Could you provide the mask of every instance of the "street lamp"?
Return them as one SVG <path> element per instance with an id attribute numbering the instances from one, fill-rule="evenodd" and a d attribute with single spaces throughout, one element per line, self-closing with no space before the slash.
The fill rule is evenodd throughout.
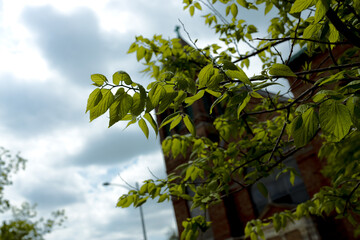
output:
<path id="1" fill-rule="evenodd" d="M 143 213 L 142 206 L 140 205 L 139 207 L 140 211 L 140 215 L 142 227 L 143 234 L 144 240 L 147 240 L 146 234 L 146 230 L 145 225 Z M 130 187 L 125 185 L 113 183 L 108 182 L 104 182 L 103 185 L 104 186 L 111 186 L 109 185 L 115 186 L 122 187 L 127 189 L 130 190 L 129 188 Z M 137 181 L 136 184 L 136 190 L 139 190 L 139 186 Z"/>

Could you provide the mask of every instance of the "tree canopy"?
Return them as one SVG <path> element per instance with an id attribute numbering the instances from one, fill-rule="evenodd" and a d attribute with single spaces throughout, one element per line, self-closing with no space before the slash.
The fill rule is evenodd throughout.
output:
<path id="1" fill-rule="evenodd" d="M 332 0 L 259 0 L 252 2 L 245 0 L 183 0 L 184 8 L 191 16 L 199 12 L 203 13 L 205 24 L 213 30 L 218 41 L 200 49 L 189 35 L 189 44 L 183 44 L 181 38 L 167 39 L 158 34 L 150 38 L 138 36 L 127 52 L 136 54 L 137 61 L 142 62 L 152 81 L 147 87 L 137 83 L 124 71 L 114 73 L 110 82 L 103 74 L 94 74 L 90 77 L 96 89 L 90 94 L 87 105 L 91 121 L 109 111 L 109 127 L 120 121 L 126 121 L 129 125 L 137 123 L 147 138 L 150 125 L 156 135 L 161 127 L 168 127 L 170 131 L 180 124 L 184 124 L 190 134 L 184 135 L 171 135 L 162 142 L 164 155 L 175 158 L 180 155 L 190 158 L 187 163 L 179 166 L 178 171 L 163 179 L 145 181 L 139 191 L 133 190 L 119 198 L 118 207 L 140 206 L 149 198 L 158 198 L 158 203 L 174 197 L 192 201 L 192 208 L 205 209 L 216 203 L 229 193 L 255 185 L 263 195 L 268 196 L 268 191 L 261 180 L 277 170 L 281 174 L 290 173 L 289 181 L 293 183 L 297 172 L 283 163 L 286 159 L 307 146 L 315 139 L 319 139 L 322 145 L 318 154 L 327 164 L 322 173 L 331 180 L 330 186 L 325 186 L 309 200 L 298 205 L 295 211 L 285 211 L 262 221 L 253 219 L 246 226 L 245 235 L 253 240 L 263 236 L 261 225 L 272 223 L 277 231 L 285 226 L 289 219 L 298 219 L 304 216 L 335 214 L 337 218 L 345 218 L 355 226 L 360 226 L 357 220 L 360 213 L 360 131 L 360 60 L 359 56 L 360 38 L 360 0 L 336 1 Z M 192 118 L 185 110 L 197 101 L 201 101 L 207 93 L 214 98 L 209 114 L 219 105 L 224 109 L 224 113 L 215 117 L 213 122 L 222 143 L 198 135 Z M 263 11 L 265 15 L 275 12 L 275 16 L 268 23 L 268 33 L 262 38 L 254 38 L 258 28 L 242 18 L 241 11 Z M 184 221 L 181 239 L 195 239 L 200 232 L 211 226 L 202 215 Z M 303 90 L 292 95 L 267 93 L 266 87 L 280 84 L 282 78 L 290 79 L 291 85 L 286 94 L 299 83 Z M 252 66 L 252 58 L 260 58 L 262 65 L 254 76 L 248 76 L 245 69 Z M 306 61 L 295 69 L 290 67 L 299 48 L 306 57 Z M 322 54 L 332 61 L 328 66 L 312 63 L 313 58 Z M 157 114 L 171 112 L 158 126 L 152 113 L 155 108 Z M 341 55 L 337 57 L 332 53 L 341 47 Z M 278 51 L 278 46 L 288 46 L 287 50 Z M 237 184 L 237 189 L 229 189 L 230 184 Z M 185 189 L 191 189 L 194 194 L 190 195 Z M 354 232 L 360 234 L 360 227 Z"/>
<path id="2" fill-rule="evenodd" d="M 12 205 L 9 200 L 5 198 L 4 193 L 5 187 L 11 185 L 13 174 L 17 173 L 20 169 L 24 169 L 25 167 L 26 160 L 20 156 L 12 154 L 10 151 L 0 147 L 0 214 L 3 214 L 11 209 L 11 217 L 5 217 L 0 226 L 0 240 L 44 240 L 44 235 L 49 233 L 57 226 L 62 224 L 66 218 L 64 210 L 53 211 L 51 218 L 46 219 L 37 217 L 36 205 L 31 205 L 27 202 L 25 202 L 19 207 Z"/>

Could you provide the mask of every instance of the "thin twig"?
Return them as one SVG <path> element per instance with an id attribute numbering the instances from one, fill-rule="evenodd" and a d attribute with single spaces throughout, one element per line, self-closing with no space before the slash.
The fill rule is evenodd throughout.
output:
<path id="1" fill-rule="evenodd" d="M 148 166 L 147 168 L 150 173 L 156 180 L 160 180 L 160 178 L 155 175 L 154 174 L 150 169 Z"/>
<path id="2" fill-rule="evenodd" d="M 347 207 L 349 203 L 352 196 L 355 192 L 360 186 L 360 181 L 358 181 L 358 182 L 351 192 L 350 193 L 348 197 L 347 198 L 344 208 L 343 215 L 345 215 Z"/>
<path id="3" fill-rule="evenodd" d="M 289 55 L 287 60 L 286 63 L 287 64 L 289 63 L 293 52 L 296 41 L 297 40 L 293 40 Z M 294 38 L 297 38 L 297 33 L 301 20 L 301 13 L 300 13 L 297 25 L 295 29 L 295 33 Z"/>
<path id="4" fill-rule="evenodd" d="M 249 58 L 255 56 L 264 51 L 270 48 L 286 41 L 289 41 L 286 39 L 280 39 L 279 41 L 268 45 L 256 51 L 255 51 L 248 55 L 240 57 L 240 58 L 232 62 L 235 63 L 236 63 Z"/>
<path id="5" fill-rule="evenodd" d="M 329 43 L 328 46 L 329 56 L 331 57 L 332 61 L 333 62 L 335 66 L 338 66 L 337 62 L 332 52 L 331 46 Z"/>
<path id="6" fill-rule="evenodd" d="M 277 166 L 285 160 L 290 156 L 294 154 L 298 151 L 302 149 L 303 148 L 295 148 L 291 150 L 290 153 L 289 153 L 282 157 L 273 165 L 268 169 L 268 172 L 275 168 Z M 251 186 L 255 183 L 257 182 L 265 176 L 262 176 L 264 175 L 260 176 L 253 181 L 253 183 L 245 185 L 246 184 L 242 184 L 245 186 L 234 190 L 228 194 L 225 194 L 219 197 L 223 198 L 229 195 L 242 191 L 242 190 Z"/>
<path id="7" fill-rule="evenodd" d="M 323 41 L 312 39 L 307 38 L 293 37 L 288 37 L 284 38 L 256 38 L 253 40 L 257 40 L 274 41 L 278 41 L 282 40 L 286 41 L 295 40 L 301 40 L 306 41 L 313 42 L 321 44 L 324 44 L 337 45 L 352 44 L 349 42 L 331 42 Z"/>
<path id="8" fill-rule="evenodd" d="M 119 175 L 120 179 L 130 188 L 132 189 L 139 190 L 137 188 L 131 185 L 121 177 L 120 173 Z"/>
<path id="9" fill-rule="evenodd" d="M 181 24 L 183 28 L 183 29 L 187 35 L 189 39 L 190 42 L 194 45 L 195 49 L 201 53 L 204 57 L 212 61 L 213 60 L 202 51 L 198 48 L 196 44 L 192 39 L 189 33 L 186 29 L 184 24 L 179 18 L 178 20 Z"/>
<path id="10" fill-rule="evenodd" d="M 284 133 L 285 129 L 287 125 L 287 121 L 285 121 L 280 134 L 277 139 L 273 149 L 269 157 L 267 162 L 269 163 L 271 160 L 274 154 L 277 149 L 281 139 Z"/>
<path id="11" fill-rule="evenodd" d="M 346 68 L 356 67 L 360 66 L 360 62 L 355 63 L 347 64 L 335 66 L 324 68 L 315 69 L 307 71 L 299 72 L 295 73 L 295 75 L 303 75 L 315 73 L 324 72 L 334 70 Z"/>
<path id="12" fill-rule="evenodd" d="M 315 89 L 319 87 L 318 85 L 315 85 L 305 91 L 292 102 L 287 105 L 282 107 L 276 108 L 269 110 L 265 110 L 256 112 L 252 112 L 246 114 L 248 115 L 256 115 L 260 114 L 269 113 L 281 110 L 288 109 L 296 103 L 300 101 L 303 98 L 310 93 L 311 93 L 316 90 Z"/>
<path id="13" fill-rule="evenodd" d="M 285 63 L 285 62 L 281 54 L 274 45 L 273 47 L 277 53 L 281 60 L 284 65 Z"/>

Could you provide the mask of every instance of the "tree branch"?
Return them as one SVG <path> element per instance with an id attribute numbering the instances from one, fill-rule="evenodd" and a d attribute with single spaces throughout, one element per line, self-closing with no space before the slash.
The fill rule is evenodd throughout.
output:
<path id="1" fill-rule="evenodd" d="M 287 41 L 294 40 L 300 40 L 312 42 L 323 44 L 338 45 L 351 44 L 353 43 L 347 42 L 331 42 L 323 41 L 312 39 L 307 38 L 293 37 L 288 37 L 284 38 L 271 38 L 273 39 L 265 38 L 256 38 L 253 40 L 257 40 L 274 41 L 278 41 L 283 40 Z"/>
<path id="2" fill-rule="evenodd" d="M 278 42 L 273 43 L 269 45 L 259 49 L 260 50 L 255 51 L 252 53 L 248 55 L 240 57 L 240 58 L 232 62 L 235 63 L 236 63 L 249 58 L 255 56 L 264 51 L 267 50 L 267 49 L 277 45 L 286 41 L 288 41 L 288 39 L 279 39 Z"/>
<path id="3" fill-rule="evenodd" d="M 326 13 L 326 15 L 330 21 L 341 34 L 350 41 L 353 45 L 359 47 L 360 49 L 360 38 L 344 24 L 331 7 L 330 7 Z"/>
<path id="4" fill-rule="evenodd" d="M 302 75 L 316 73 L 320 72 L 324 72 L 334 70 L 346 68 L 356 67 L 360 66 L 360 62 L 355 63 L 347 64 L 335 66 L 324 68 L 315 69 L 307 71 L 299 72 L 295 73 L 295 75 Z"/>

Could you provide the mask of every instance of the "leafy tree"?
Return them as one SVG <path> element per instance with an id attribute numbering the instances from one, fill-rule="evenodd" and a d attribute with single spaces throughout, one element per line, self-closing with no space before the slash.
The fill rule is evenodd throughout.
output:
<path id="1" fill-rule="evenodd" d="M 26 202 L 19 208 L 10 204 L 10 201 L 4 198 L 4 187 L 12 184 L 11 178 L 13 174 L 17 172 L 20 168 L 24 169 L 25 167 L 26 160 L 18 155 L 14 155 L 4 148 L 0 148 L 0 169 L 1 173 L 0 178 L 0 213 L 4 214 L 7 211 L 11 209 L 12 213 L 12 217 L 7 220 L 4 220 L 0 226 L 0 240 L 44 240 L 44 235 L 51 232 L 55 226 L 62 224 L 66 218 L 64 210 L 59 210 L 52 213 L 52 217 L 48 219 L 40 218 L 36 219 L 36 214 L 35 205 L 33 206 Z"/>
<path id="2" fill-rule="evenodd" d="M 149 198 L 158 198 L 159 203 L 173 196 L 192 201 L 192 207 L 205 209 L 230 193 L 229 184 L 237 184 L 236 191 L 256 185 L 262 194 L 267 195 L 267 188 L 259 181 L 279 168 L 280 173 L 291 172 L 289 181 L 293 183 L 296 172 L 283 164 L 284 160 L 305 147 L 315 138 L 322 140 L 319 155 L 327 163 L 322 172 L 332 181 L 330 185 L 324 187 L 308 201 L 298 205 L 295 211 L 285 211 L 262 221 L 258 220 L 249 221 L 245 229 L 245 236 L 254 239 L 263 235 L 261 225 L 271 223 L 278 230 L 285 226 L 288 219 L 298 219 L 304 216 L 335 214 L 337 218 L 347 218 L 354 226 L 359 226 L 360 199 L 360 124 L 360 70 L 359 48 L 360 44 L 360 0 L 354 0 L 259 0 L 252 2 L 245 0 L 183 0 L 184 7 L 191 15 L 204 10 L 205 24 L 212 28 L 219 41 L 203 48 L 198 47 L 190 37 L 191 45 L 183 45 L 180 39 L 166 39 L 159 35 L 148 38 L 138 35 L 128 52 L 136 54 L 136 58 L 144 64 L 144 70 L 153 80 L 146 88 L 135 81 L 124 71 L 114 72 L 111 83 L 103 74 L 92 74 L 91 79 L 97 88 L 90 94 L 87 105 L 91 121 L 109 111 L 109 127 L 120 121 L 127 121 L 129 125 L 137 123 L 148 138 L 150 125 L 157 135 L 159 128 L 166 126 L 170 130 L 183 123 L 189 131 L 188 135 L 173 135 L 162 142 L 164 155 L 175 158 L 180 155 L 189 157 L 189 162 L 179 167 L 177 172 L 170 175 L 165 179 L 145 181 L 139 191 L 133 190 L 119 198 L 118 207 L 140 206 Z M 216 106 L 224 108 L 224 114 L 217 116 L 213 123 L 218 132 L 223 144 L 197 135 L 195 125 L 185 109 L 206 95 L 213 95 L 214 100 L 210 109 L 210 115 Z M 241 18 L 241 11 L 261 11 L 266 15 L 271 11 L 277 14 L 269 21 L 267 37 L 263 38 L 253 38 L 258 28 Z M 287 78 L 296 84 L 301 84 L 305 89 L 286 100 L 280 100 L 281 94 L 266 94 L 266 87 L 277 85 L 282 78 Z M 180 239 L 195 239 L 200 231 L 206 230 L 210 224 L 201 215 L 183 222 L 184 230 Z M 295 49 L 302 49 L 308 60 L 302 68 L 292 70 L 289 66 Z M 253 57 L 258 57 L 263 63 L 257 74 L 249 78 L 243 69 L 249 67 Z M 312 57 L 326 53 L 332 61 L 330 66 L 323 67 L 312 65 Z M 157 114 L 170 113 L 158 126 L 151 113 L 155 108 Z M 288 50 L 279 53 L 277 46 L 287 42 Z M 333 51 L 339 48 L 345 49 L 340 57 L 335 58 Z M 194 194 L 190 196 L 187 192 L 189 187 Z M 242 50 L 244 45 L 250 46 L 249 50 Z M 192 154 L 187 155 L 188 148 Z"/>

